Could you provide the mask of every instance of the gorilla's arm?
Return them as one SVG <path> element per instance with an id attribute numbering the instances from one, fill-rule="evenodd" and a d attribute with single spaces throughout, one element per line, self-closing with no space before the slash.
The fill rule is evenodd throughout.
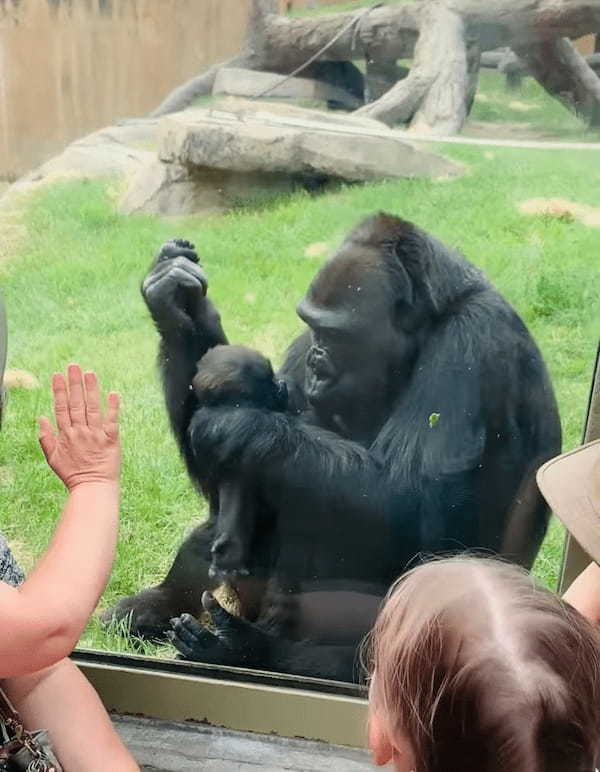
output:
<path id="1" fill-rule="evenodd" d="M 519 458 L 526 452 L 514 405 L 518 403 L 511 391 L 520 379 L 510 364 L 511 358 L 496 343 L 507 338 L 512 346 L 518 346 L 518 328 L 509 335 L 500 334 L 498 308 L 492 321 L 488 313 L 489 303 L 484 294 L 480 302 L 468 304 L 434 328 L 414 367 L 414 376 L 370 449 L 314 426 L 307 425 L 293 416 L 249 409 L 198 409 L 190 425 L 191 444 L 199 465 L 228 466 L 250 476 L 268 496 L 271 487 L 280 491 L 283 497 L 301 493 L 308 512 L 312 506 L 334 518 L 344 510 L 366 524 L 381 516 L 391 517 L 400 537 L 408 520 L 419 525 L 421 549 L 459 548 L 464 545 L 442 543 L 448 533 L 460 533 L 466 546 L 478 546 L 482 518 L 486 517 L 480 495 L 505 497 L 504 490 L 486 490 L 486 480 L 492 480 L 497 489 L 499 477 L 485 459 L 490 430 L 497 432 L 507 470 L 515 467 Z M 520 324 L 507 308 L 506 325 Z M 496 362 L 506 362 L 500 370 Z M 506 478 L 509 488 L 515 482 Z"/>
<path id="2" fill-rule="evenodd" d="M 383 467 L 375 456 L 362 446 L 319 427 L 307 424 L 294 415 L 271 412 L 253 408 L 203 407 L 196 411 L 191 421 L 189 435 L 196 464 L 217 474 L 226 469 L 255 482 L 270 505 L 276 508 L 280 517 L 287 508 L 281 505 L 288 496 L 302 495 L 303 508 L 329 516 L 333 527 L 339 527 L 338 514 L 343 510 L 345 526 L 350 524 L 353 516 L 358 516 L 357 525 L 361 525 L 366 515 L 370 522 L 384 512 L 381 506 L 391 498 Z"/>
<path id="3" fill-rule="evenodd" d="M 161 338 L 159 352 L 159 364 L 164 387 L 165 400 L 172 428 L 193 480 L 198 480 L 198 470 L 193 466 L 187 431 L 193 412 L 198 405 L 190 385 L 196 371 L 196 363 L 209 348 L 228 342 L 221 325 L 219 313 L 207 296 L 208 283 L 192 244 L 186 241 L 176 240 L 163 245 L 142 285 L 142 294 Z"/>

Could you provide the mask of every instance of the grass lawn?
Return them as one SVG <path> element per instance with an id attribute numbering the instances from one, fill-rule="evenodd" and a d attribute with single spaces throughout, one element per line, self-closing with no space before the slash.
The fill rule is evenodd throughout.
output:
<path id="1" fill-rule="evenodd" d="M 255 346 L 280 362 L 286 344 L 301 327 L 293 309 L 322 260 L 304 256 L 306 246 L 325 240 L 331 249 L 360 218 L 382 208 L 409 218 L 461 250 L 487 274 L 524 317 L 546 358 L 558 394 L 567 448 L 579 443 L 598 332 L 597 303 L 600 292 L 597 231 L 574 222 L 520 216 L 515 204 L 532 196 L 558 196 L 597 205 L 600 171 L 595 152 L 529 151 L 451 146 L 444 151 L 472 168 L 469 175 L 451 182 L 401 181 L 347 188 L 317 199 L 298 194 L 260 211 L 238 211 L 223 217 L 170 220 L 115 215 L 111 185 L 78 181 L 57 185 L 38 196 L 24 216 L 30 237 L 13 259 L 0 267 L 10 323 L 9 367 L 30 370 L 41 382 L 40 390 L 14 390 L 9 403 L 2 437 L 4 452 L 0 472 L 3 502 L 0 527 L 12 541 L 22 562 L 28 568 L 49 540 L 65 493 L 46 467 L 37 445 L 35 419 L 50 409 L 49 379 L 53 371 L 73 360 L 97 371 L 103 384 L 122 393 L 124 461 L 122 523 L 118 559 L 103 605 L 161 579 L 185 533 L 203 516 L 204 508 L 189 484 L 168 427 L 155 365 L 157 337 L 138 291 L 154 250 L 167 238 L 181 234 L 197 243 L 211 284 L 210 292 L 220 309 L 231 340 Z M 553 524 L 535 569 L 548 585 L 556 581 L 562 546 L 561 529 Z M 91 622 L 82 644 L 125 651 L 127 643 Z"/>
<path id="2" fill-rule="evenodd" d="M 600 142 L 600 131 L 587 129 L 582 121 L 546 93 L 542 87 L 531 77 L 524 78 L 520 87 L 513 91 L 507 91 L 505 86 L 506 80 L 505 76 L 493 70 L 481 70 L 478 92 L 469 118 L 463 130 L 464 135 L 481 136 L 486 124 L 493 124 L 493 136 L 549 139 L 555 137 L 563 140 Z M 299 9 L 289 12 L 291 16 L 316 16 L 360 9 L 374 5 L 373 0 L 351 0 L 345 2 L 323 5 L 314 9 Z M 412 0 L 387 0 L 386 5 L 405 3 Z M 364 69 L 364 62 L 358 59 L 355 63 L 359 68 Z M 406 59 L 403 64 L 410 67 L 412 62 Z"/>
<path id="3" fill-rule="evenodd" d="M 316 8 L 296 9 L 289 13 L 290 16 L 310 16 L 328 14 L 332 13 L 349 11 L 375 5 L 375 2 L 371 0 L 348 0 L 348 2 L 341 2 L 328 5 L 322 5 Z M 409 2 L 412 0 L 387 0 L 386 5 L 394 5 L 396 4 Z"/>
<path id="4" fill-rule="evenodd" d="M 521 86 L 513 91 L 507 91 L 505 84 L 505 76 L 493 70 L 481 70 L 478 90 L 473 107 L 463 131 L 464 135 L 475 134 L 475 125 L 481 129 L 476 135 L 480 136 L 488 123 L 493 125 L 495 134 L 502 136 L 519 135 L 524 139 L 529 134 L 532 138 L 547 139 L 557 138 L 564 141 L 585 141 L 596 142 L 600 141 L 600 131 L 587 129 L 582 121 L 570 112 L 555 99 L 549 96 L 535 79 L 529 77 L 523 79 Z"/>

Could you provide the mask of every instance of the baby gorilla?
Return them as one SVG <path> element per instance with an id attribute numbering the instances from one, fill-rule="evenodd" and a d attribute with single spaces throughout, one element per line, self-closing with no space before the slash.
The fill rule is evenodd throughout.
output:
<path id="1" fill-rule="evenodd" d="M 197 365 L 197 372 L 192 382 L 195 393 L 203 406 L 238 406 L 261 408 L 276 411 L 284 411 L 287 407 L 287 387 L 284 381 L 276 380 L 269 360 L 257 351 L 241 345 L 219 345 L 208 350 Z"/>
<path id="2" fill-rule="evenodd" d="M 197 365 L 197 372 L 193 380 L 193 388 L 202 408 L 233 407 L 250 407 L 272 411 L 285 411 L 288 404 L 288 394 L 285 382 L 276 380 L 269 360 L 257 351 L 240 345 L 219 345 L 208 350 Z M 255 533 L 257 520 L 255 491 L 242 480 L 227 477 L 226 470 L 220 469 L 212 486 L 218 498 L 218 514 L 215 538 L 211 549 L 212 559 L 210 574 L 213 578 L 226 579 L 247 575 L 252 539 Z"/>

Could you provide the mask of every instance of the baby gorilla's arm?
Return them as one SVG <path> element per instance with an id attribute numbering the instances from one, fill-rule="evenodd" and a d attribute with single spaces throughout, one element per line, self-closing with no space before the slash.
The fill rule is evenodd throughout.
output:
<path id="1" fill-rule="evenodd" d="M 199 404 L 205 408 L 229 407 L 234 408 L 242 406 L 268 410 L 284 410 L 287 406 L 287 389 L 284 383 L 279 383 L 275 379 L 270 361 L 257 351 L 243 346 L 228 345 L 214 347 L 207 352 L 199 362 L 193 385 Z M 218 512 L 215 538 L 211 549 L 212 557 L 210 572 L 211 577 L 228 581 L 241 576 L 247 576 L 252 562 L 251 547 L 256 533 L 259 510 L 254 489 L 250 481 L 243 479 L 241 470 L 236 470 L 234 461 L 226 470 L 216 468 L 211 471 L 218 493 Z"/>

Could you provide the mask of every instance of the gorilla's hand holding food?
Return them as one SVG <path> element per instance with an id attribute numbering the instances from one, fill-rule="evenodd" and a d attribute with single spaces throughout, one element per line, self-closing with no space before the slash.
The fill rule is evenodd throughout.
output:
<path id="1" fill-rule="evenodd" d="M 212 593 L 205 592 L 202 597 L 203 612 L 211 618 L 210 630 L 189 614 L 185 614 L 171 620 L 172 631 L 167 635 L 183 659 L 197 661 L 210 664 L 219 664 L 233 666 L 252 667 L 263 659 L 271 641 L 271 636 L 247 621 L 231 614 L 216 600 Z"/>

